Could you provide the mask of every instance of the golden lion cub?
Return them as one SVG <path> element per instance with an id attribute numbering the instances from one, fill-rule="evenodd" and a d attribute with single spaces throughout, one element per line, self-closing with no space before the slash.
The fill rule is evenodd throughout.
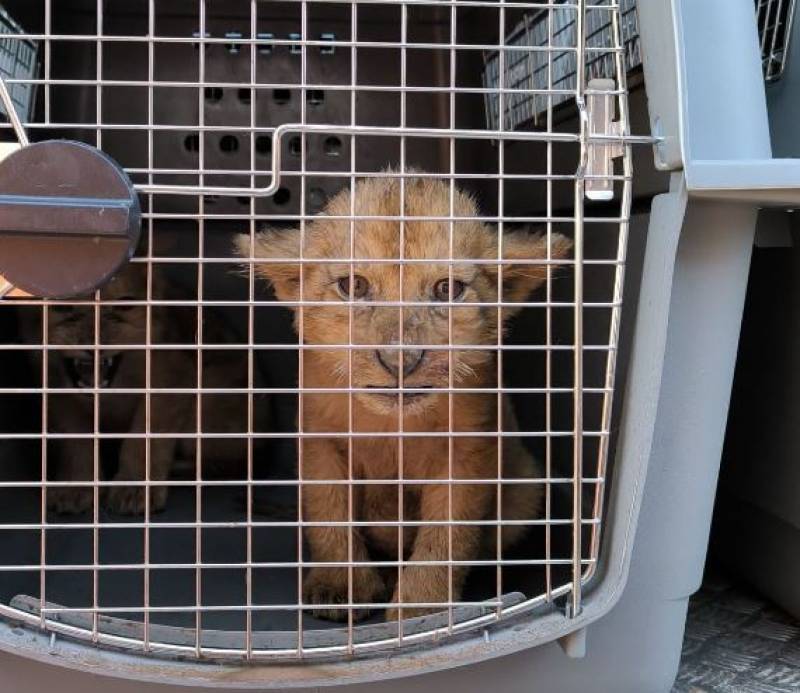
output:
<path id="1" fill-rule="evenodd" d="M 295 325 L 305 344 L 302 373 L 303 396 L 299 430 L 328 436 L 302 437 L 299 475 L 302 485 L 302 516 L 313 562 L 342 563 L 342 567 L 313 567 L 304 579 L 304 602 L 319 605 L 314 615 L 339 621 L 348 616 L 341 604 L 361 604 L 354 618 L 366 617 L 370 606 L 391 596 L 406 618 L 436 611 L 437 605 L 459 599 L 470 561 L 480 558 L 482 547 L 496 555 L 497 529 L 474 522 L 497 520 L 498 438 L 498 405 L 497 394 L 473 391 L 497 386 L 498 308 L 498 286 L 502 283 L 502 302 L 523 302 L 546 278 L 546 267 L 528 262 L 548 257 L 546 238 L 526 232 L 504 233 L 502 279 L 498 267 L 498 232 L 477 220 L 454 221 L 451 250 L 449 221 L 405 221 L 402 255 L 398 220 L 356 220 L 351 248 L 350 191 L 344 190 L 329 201 L 322 215 L 306 226 L 302 254 L 302 299 L 313 304 L 294 308 Z M 256 271 L 271 282 L 279 300 L 296 303 L 301 297 L 301 264 L 289 261 L 300 257 L 300 231 L 268 230 L 257 235 L 253 256 L 268 259 L 256 265 Z M 357 182 L 354 208 L 356 216 L 399 216 L 400 181 L 388 177 Z M 411 178 L 406 180 L 404 216 L 449 216 L 450 185 L 433 179 Z M 540 512 L 541 483 L 503 485 L 503 519 L 534 520 Z M 539 465 L 515 437 L 503 440 L 502 479 L 540 478 Z M 348 588 L 347 561 L 399 560 L 398 542 L 407 564 L 399 574 L 369 566 L 352 569 L 352 593 Z M 477 206 L 468 194 L 456 189 L 453 201 L 455 217 L 478 217 Z M 563 258 L 572 246 L 567 238 L 553 233 L 550 258 Z M 509 525 L 502 529 L 503 549 L 521 537 L 524 525 Z M 502 406 L 502 430 L 517 430 L 509 401 Z M 238 239 L 238 253 L 251 258 L 249 236 Z M 372 522 L 351 532 L 345 525 L 325 527 L 324 523 Z M 447 349 L 447 345 L 487 345 L 486 349 Z M 473 393 L 455 393 L 450 404 L 446 389 L 472 389 Z M 501 320 L 507 320 L 518 309 L 505 307 Z M 386 619 L 398 619 L 398 607 L 388 609 Z M 400 262 L 368 262 L 405 258 L 401 275 Z M 398 498 L 398 477 L 404 480 L 402 497 Z M 448 257 L 458 258 L 450 276 Z M 346 387 L 354 387 L 351 410 Z M 398 530 L 398 519 L 412 523 Z M 357 433 L 349 447 L 348 430 Z M 452 478 L 458 483 L 429 483 Z M 448 571 L 447 561 L 461 562 Z M 331 387 L 331 394 L 312 391 Z M 315 345 L 343 346 L 314 349 Z"/>

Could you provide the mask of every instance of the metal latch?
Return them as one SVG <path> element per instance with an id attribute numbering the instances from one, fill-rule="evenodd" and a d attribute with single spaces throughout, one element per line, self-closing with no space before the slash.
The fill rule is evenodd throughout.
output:
<path id="1" fill-rule="evenodd" d="M 588 147 L 588 158 L 586 170 L 585 194 L 588 199 L 595 201 L 609 201 L 614 199 L 614 159 L 622 157 L 624 153 L 623 144 L 615 142 L 606 143 L 591 143 Z M 616 82 L 610 79 L 593 79 L 587 83 L 586 104 L 590 136 L 609 136 L 621 138 L 625 135 L 622 122 L 615 122 Z"/>

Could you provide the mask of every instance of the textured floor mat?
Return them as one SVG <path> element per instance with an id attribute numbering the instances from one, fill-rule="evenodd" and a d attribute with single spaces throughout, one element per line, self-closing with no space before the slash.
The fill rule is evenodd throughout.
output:
<path id="1" fill-rule="evenodd" d="M 692 599 L 690 604 L 680 671 L 672 693 L 783 693 L 800 691 L 800 623 L 745 587 L 733 584 L 724 577 L 714 575 L 707 576 L 702 589 Z"/>

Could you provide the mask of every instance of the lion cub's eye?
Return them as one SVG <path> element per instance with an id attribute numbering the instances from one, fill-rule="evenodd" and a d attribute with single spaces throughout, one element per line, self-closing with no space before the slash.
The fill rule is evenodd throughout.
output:
<path id="1" fill-rule="evenodd" d="M 464 282 L 454 279 L 451 286 L 450 279 L 446 278 L 438 281 L 434 286 L 434 295 L 436 300 L 441 301 L 457 300 L 463 295 L 465 288 Z"/>
<path id="2" fill-rule="evenodd" d="M 365 298 L 369 288 L 369 283 L 363 276 L 357 275 L 352 276 L 352 298 L 357 299 Z M 351 279 L 349 275 L 338 279 L 337 283 L 337 287 L 340 294 L 344 299 L 350 299 L 351 295 Z"/>

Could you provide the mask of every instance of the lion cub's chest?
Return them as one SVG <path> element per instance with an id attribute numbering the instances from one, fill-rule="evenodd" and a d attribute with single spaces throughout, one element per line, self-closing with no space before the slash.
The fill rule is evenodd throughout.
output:
<path id="1" fill-rule="evenodd" d="M 401 475 L 405 479 L 426 479 L 433 475 L 431 460 L 443 454 L 446 461 L 447 447 L 446 442 L 440 443 L 432 439 L 422 441 L 409 438 L 403 440 L 391 438 L 363 439 L 355 441 L 353 449 L 354 472 L 358 479 L 387 480 L 387 484 L 370 484 L 360 487 L 355 512 L 358 520 L 393 523 L 402 517 L 410 521 L 420 520 L 420 495 L 423 489 L 418 485 L 403 485 L 402 504 L 399 495 L 399 485 L 395 482 Z M 389 524 L 385 526 L 372 526 L 364 529 L 370 549 L 391 557 L 397 553 L 398 531 L 395 525 Z M 403 534 L 404 554 L 409 555 L 416 533 L 416 526 L 404 527 Z"/>
<path id="2" fill-rule="evenodd" d="M 398 479 L 401 474 L 404 479 L 426 479 L 441 475 L 441 469 L 447 469 L 448 444 L 446 437 L 437 438 L 389 437 L 391 438 L 355 439 L 353 447 L 354 470 L 358 478 L 371 479 Z"/>

